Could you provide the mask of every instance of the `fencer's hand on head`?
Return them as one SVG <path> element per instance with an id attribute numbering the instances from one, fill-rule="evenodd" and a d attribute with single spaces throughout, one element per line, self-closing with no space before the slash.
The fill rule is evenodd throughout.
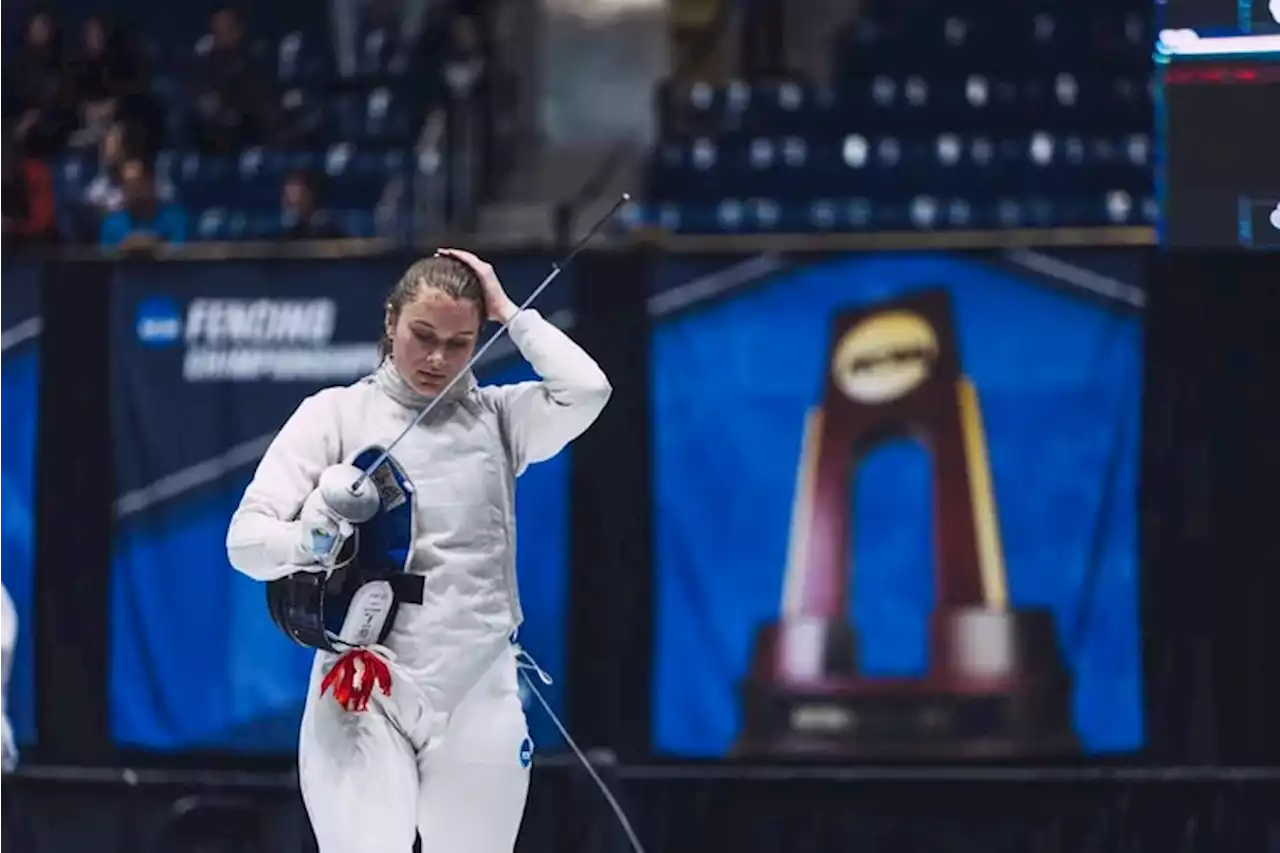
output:
<path id="1" fill-rule="evenodd" d="M 518 312 L 518 307 L 505 292 L 492 265 L 484 261 L 474 254 L 460 249 L 443 248 L 437 250 L 437 254 L 453 258 L 465 264 L 474 271 L 479 278 L 484 292 L 488 320 L 503 323 L 508 321 Z"/>
<path id="2" fill-rule="evenodd" d="M 344 544 L 354 534 L 354 528 L 350 521 L 343 518 L 328 505 L 320 489 L 316 489 L 308 497 L 298 515 L 299 529 L 299 541 L 297 547 L 297 564 L 321 570 L 333 567 Z"/>

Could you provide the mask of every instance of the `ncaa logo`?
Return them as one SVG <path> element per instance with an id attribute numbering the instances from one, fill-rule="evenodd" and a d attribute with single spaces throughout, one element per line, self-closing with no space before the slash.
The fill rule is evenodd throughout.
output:
<path id="1" fill-rule="evenodd" d="M 518 755 L 520 764 L 522 768 L 529 768 L 532 762 L 533 754 L 533 744 L 531 738 L 527 737 L 521 742 Z"/>
<path id="2" fill-rule="evenodd" d="M 139 342 L 146 346 L 158 347 L 172 344 L 181 337 L 183 324 L 181 314 L 177 302 L 167 297 L 150 297 L 143 300 L 138 304 L 135 315 L 135 329 Z"/>

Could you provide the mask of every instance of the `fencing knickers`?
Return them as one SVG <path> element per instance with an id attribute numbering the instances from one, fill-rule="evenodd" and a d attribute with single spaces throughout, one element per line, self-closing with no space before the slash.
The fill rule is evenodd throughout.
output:
<path id="1" fill-rule="evenodd" d="M 471 688 L 446 720 L 433 712 L 408 683 L 392 690 L 394 699 L 371 702 L 366 712 L 350 713 L 315 687 L 322 668 L 317 666 L 302 726 L 299 757 L 300 788 L 321 853 L 382 853 L 411 850 L 416 833 L 421 835 L 423 853 L 510 853 L 514 847 L 527 799 L 532 748 L 518 691 L 515 649 L 508 647 Z"/>

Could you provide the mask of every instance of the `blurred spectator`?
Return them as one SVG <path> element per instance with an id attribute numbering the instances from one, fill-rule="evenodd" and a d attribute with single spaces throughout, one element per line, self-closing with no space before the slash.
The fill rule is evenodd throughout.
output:
<path id="1" fill-rule="evenodd" d="M 187 213 L 175 201 L 162 201 L 158 196 L 152 169 L 142 158 L 131 157 L 122 164 L 120 171 L 124 204 L 105 218 L 102 226 L 100 243 L 103 249 L 119 249 L 128 251 L 151 250 L 163 244 L 180 245 L 186 242 L 188 230 Z"/>
<path id="2" fill-rule="evenodd" d="M 137 158 L 151 163 L 154 155 L 147 132 L 141 124 L 116 121 L 106 131 L 99 146 L 97 173 L 88 183 L 82 196 L 69 212 L 64 210 L 64 223 L 77 241 L 97 242 L 101 232 L 102 223 L 109 214 L 122 208 L 124 199 L 121 177 L 121 167 L 128 158 Z M 167 177 L 156 178 L 156 194 L 161 203 L 176 199 L 175 188 Z"/>
<path id="3" fill-rule="evenodd" d="M 126 159 L 137 158 L 150 162 L 155 154 L 144 126 L 136 123 L 117 121 L 112 123 L 104 135 L 99 146 L 98 173 L 85 188 L 84 203 L 93 207 L 103 216 L 121 207 L 123 203 L 120 169 Z M 175 191 L 171 182 L 165 177 L 156 180 L 157 196 L 162 202 L 175 199 Z"/>
<path id="4" fill-rule="evenodd" d="M 272 131 L 275 99 L 270 75 L 255 59 L 250 51 L 239 11 L 231 5 L 221 5 L 212 13 L 206 51 L 202 39 L 201 54 L 197 59 L 193 83 L 196 108 L 194 132 L 197 145 L 205 151 L 234 152 L 248 146 L 262 144 L 268 141 Z"/>
<path id="5" fill-rule="evenodd" d="M 127 118 L 146 126 L 157 124 L 149 93 L 149 77 L 140 51 L 135 48 L 124 30 L 100 17 L 92 17 L 83 23 L 80 51 L 72 66 L 75 95 L 80 114 L 81 127 L 73 139 L 73 145 L 98 145 L 113 121 Z"/>
<path id="6" fill-rule="evenodd" d="M 23 42 L 5 73 L 4 111 L 6 116 L 16 117 L 17 121 L 13 131 L 28 155 L 36 157 L 51 156 L 61 151 L 75 125 L 74 96 L 64 61 L 62 37 L 54 17 L 48 10 L 37 10 L 27 20 Z"/>
<path id="7" fill-rule="evenodd" d="M 440 83 L 448 106 L 447 147 L 454 183 L 454 210 L 465 217 L 474 200 L 489 193 L 492 177 L 489 167 L 493 162 L 491 92 L 489 66 L 480 20 L 474 14 L 457 14 L 450 20 L 444 43 L 441 48 Z"/>
<path id="8" fill-rule="evenodd" d="M 58 242 L 58 235 L 52 173 L 43 161 L 24 155 L 16 138 L 6 123 L 4 138 L 3 163 L 3 238 L 5 246 L 29 245 L 47 245 Z"/>
<path id="9" fill-rule="evenodd" d="M 289 240 L 337 239 L 344 236 L 328 212 L 319 205 L 320 188 L 318 179 L 311 172 L 297 171 L 287 177 L 282 190 L 282 238 Z"/>
<path id="10" fill-rule="evenodd" d="M 362 71 L 374 73 L 382 69 L 384 49 L 388 55 L 384 58 L 387 69 L 395 73 L 404 73 L 429 21 L 445 3 L 440 0 L 331 0 L 332 27 L 335 39 L 335 52 L 340 75 L 345 78 L 352 78 Z M 364 52 L 358 50 L 362 30 L 366 39 Z M 392 40 L 386 44 L 378 33 L 392 33 Z M 361 62 L 363 52 L 365 59 L 373 61 Z"/>
<path id="11" fill-rule="evenodd" d="M 443 71 L 445 83 L 454 99 L 469 99 L 487 80 L 487 65 L 480 24 L 476 16 L 468 14 L 458 14 L 450 20 L 448 36 L 443 53 Z"/>

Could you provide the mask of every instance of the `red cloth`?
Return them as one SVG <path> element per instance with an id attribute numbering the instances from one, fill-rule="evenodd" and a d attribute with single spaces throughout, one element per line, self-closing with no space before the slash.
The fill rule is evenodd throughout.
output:
<path id="1" fill-rule="evenodd" d="M 388 697 L 391 690 L 391 676 L 387 663 L 376 654 L 366 649 L 354 649 L 343 654 L 321 681 L 321 696 L 332 686 L 334 699 L 346 710 L 358 712 L 366 710 L 375 685 Z"/>

